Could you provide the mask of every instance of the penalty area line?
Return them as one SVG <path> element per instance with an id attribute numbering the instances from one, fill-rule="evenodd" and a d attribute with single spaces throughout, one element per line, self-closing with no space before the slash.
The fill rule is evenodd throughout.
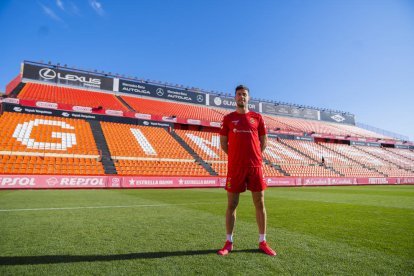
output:
<path id="1" fill-rule="evenodd" d="M 39 208 L 33 208 L 11 209 L 0 209 L 0 212 L 14 212 L 35 211 L 52 211 L 69 210 L 92 209 L 100 209 L 123 208 L 129 208 L 152 207 L 166 207 L 179 206 L 196 205 L 219 204 L 225 204 L 223 203 L 201 202 L 197 203 L 193 203 L 171 204 L 152 204 L 130 205 L 119 205 L 97 206 L 89 206 L 67 207 L 61 207 Z"/>

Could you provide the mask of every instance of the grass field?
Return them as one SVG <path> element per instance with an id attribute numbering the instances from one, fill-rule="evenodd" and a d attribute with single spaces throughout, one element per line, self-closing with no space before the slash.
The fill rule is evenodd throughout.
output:
<path id="1" fill-rule="evenodd" d="M 291 274 L 311 275 L 318 274 L 345 274 L 362 275 L 383 274 L 414 275 L 414 186 L 354 186 L 350 187 L 326 187 L 270 188 L 266 191 L 266 204 L 268 215 L 268 241 L 278 252 L 278 257 L 269 257 L 257 251 L 258 235 L 250 192 L 241 195 L 235 234 L 235 251 L 224 257 L 216 255 L 216 251 L 222 247 L 225 238 L 224 217 L 226 202 L 225 190 L 219 189 L 155 190 L 42 190 L 0 191 L 0 275 L 33 275 L 135 274 L 171 275 L 190 274 L 245 274 L 250 275 Z"/>

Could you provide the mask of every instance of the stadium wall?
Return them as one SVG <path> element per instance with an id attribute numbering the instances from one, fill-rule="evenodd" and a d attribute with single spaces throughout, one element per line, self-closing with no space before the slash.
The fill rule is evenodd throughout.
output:
<path id="1" fill-rule="evenodd" d="M 20 73 L 19 75 L 18 75 L 8 84 L 6 86 L 5 94 L 8 95 L 21 83 L 22 77 Z"/>

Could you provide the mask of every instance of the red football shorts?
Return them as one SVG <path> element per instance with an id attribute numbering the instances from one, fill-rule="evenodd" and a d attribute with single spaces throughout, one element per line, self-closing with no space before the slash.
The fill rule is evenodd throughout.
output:
<path id="1" fill-rule="evenodd" d="M 237 193 L 245 192 L 247 189 L 253 192 L 259 192 L 265 190 L 267 187 L 264 177 L 262 167 L 240 167 L 233 169 L 229 169 L 227 176 L 225 188 L 228 192 Z"/>

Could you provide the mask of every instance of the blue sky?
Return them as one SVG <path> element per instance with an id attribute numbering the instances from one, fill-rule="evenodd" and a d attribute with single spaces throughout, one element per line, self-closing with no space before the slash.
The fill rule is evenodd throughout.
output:
<path id="1" fill-rule="evenodd" d="M 21 61 L 25 60 L 58 62 L 84 69 L 95 69 L 116 73 L 231 93 L 236 85 L 242 83 L 250 87 L 253 97 L 341 110 L 353 113 L 358 121 L 414 138 L 414 0 L 294 0 L 290 1 L 274 0 L 239 1 L 197 0 L 190 1 L 176 0 L 117 1 L 101 0 L 58 0 L 12 1 L 2 0 L 0 4 L 0 36 L 2 40 L 0 55 L 0 90 L 4 91 L 6 85 L 19 71 Z"/>

